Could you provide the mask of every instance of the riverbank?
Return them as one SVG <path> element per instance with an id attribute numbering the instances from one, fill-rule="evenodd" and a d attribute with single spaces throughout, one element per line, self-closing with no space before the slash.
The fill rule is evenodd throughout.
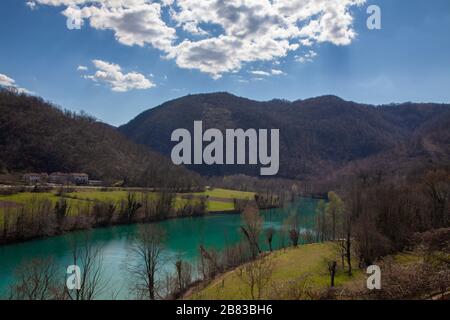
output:
<path id="1" fill-rule="evenodd" d="M 140 224 L 131 224 L 106 227 L 68 233 L 58 236 L 8 245 L 0 246 L 0 270 L 2 270 L 0 280 L 0 293 L 7 294 L 9 286 L 17 282 L 16 271 L 23 263 L 50 258 L 54 261 L 63 279 L 67 265 L 73 264 L 73 243 L 84 243 L 88 239 L 93 248 L 97 248 L 101 251 L 103 270 L 102 274 L 110 280 L 111 288 L 100 298 L 111 299 L 111 292 L 120 291 L 119 299 L 129 299 L 127 288 L 133 285 L 129 275 L 123 267 L 127 262 L 138 232 L 140 228 Z M 153 223 L 165 231 L 166 236 L 164 242 L 164 264 L 158 274 L 164 281 L 166 272 L 173 273 L 175 269 L 174 263 L 179 256 L 194 267 L 198 265 L 200 257 L 200 246 L 215 252 L 222 252 L 231 246 L 235 246 L 243 240 L 240 228 L 243 223 L 241 214 L 231 214 L 228 210 L 225 214 L 216 213 L 203 216 L 178 219 L 172 219 Z M 287 203 L 285 207 L 268 210 L 261 210 L 261 214 L 264 218 L 264 229 L 280 230 L 288 217 L 296 213 L 307 219 L 302 219 L 301 228 L 309 230 L 313 226 L 309 222 L 314 220 L 317 201 L 310 199 L 300 199 L 293 203 Z M 284 242 L 281 233 L 277 231 L 273 240 L 274 247 L 279 247 Z M 262 250 L 268 250 L 267 246 L 262 242 Z"/>
<path id="2" fill-rule="evenodd" d="M 170 219 L 201 216 L 209 214 L 232 213 L 240 212 L 236 208 L 236 201 L 253 201 L 256 193 L 222 189 L 215 189 L 199 192 L 170 194 L 140 189 L 127 189 L 115 190 L 97 188 L 93 189 L 79 189 L 53 190 L 45 192 L 24 192 L 7 195 L 0 195 L 0 245 L 17 243 L 32 240 L 60 235 L 70 232 L 88 229 L 140 223 L 158 222 Z"/>
<path id="3" fill-rule="evenodd" d="M 262 267 L 266 273 L 270 270 L 270 274 L 265 275 L 267 282 L 261 290 L 261 299 L 311 299 L 314 293 L 327 289 L 330 285 L 330 276 L 328 270 L 328 261 L 340 261 L 340 256 L 337 245 L 330 242 L 301 245 L 295 248 L 287 248 L 268 253 L 263 258 Z M 244 265 L 220 275 L 207 285 L 201 284 L 187 292 L 183 299 L 198 300 L 246 300 L 253 299 L 250 286 L 246 278 L 245 273 L 251 272 L 258 275 L 259 270 L 250 270 Z M 350 282 L 365 281 L 361 270 L 355 270 L 350 277 L 343 268 L 338 267 L 335 277 L 335 286 L 340 287 Z M 264 279 L 255 279 L 255 283 L 259 281 Z"/>
<path id="4" fill-rule="evenodd" d="M 185 294 L 183 299 L 194 300 L 248 300 L 252 299 L 265 300 L 314 300 L 318 299 L 351 300 L 359 299 L 368 300 L 402 300 L 406 299 L 421 300 L 445 300 L 450 298 L 449 290 L 450 282 L 450 249 L 448 240 L 450 239 L 450 228 L 415 234 L 407 251 L 395 252 L 380 258 L 373 262 L 381 271 L 381 287 L 376 290 L 368 290 L 366 268 L 362 268 L 354 256 L 352 260 L 352 274 L 348 275 L 348 266 L 342 264 L 339 242 L 329 242 L 301 245 L 297 247 L 278 250 L 271 253 L 266 253 L 255 262 L 251 262 L 219 275 L 213 281 L 198 283 Z M 330 264 L 336 261 L 336 270 L 333 288 L 331 285 Z"/>

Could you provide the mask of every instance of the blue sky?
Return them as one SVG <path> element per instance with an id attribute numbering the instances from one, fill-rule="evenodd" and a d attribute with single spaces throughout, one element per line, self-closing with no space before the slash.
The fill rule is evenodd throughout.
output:
<path id="1" fill-rule="evenodd" d="M 73 0 L 76 10 L 69 11 L 67 5 L 71 0 L 35 0 L 35 5 L 26 5 L 29 0 L 1 0 L 0 5 L 0 77 L 14 85 L 28 90 L 68 109 L 85 111 L 110 124 L 119 125 L 127 122 L 141 112 L 168 100 L 188 94 L 223 91 L 258 100 L 281 98 L 293 100 L 328 94 L 335 94 L 345 99 L 374 104 L 409 101 L 424 102 L 450 102 L 450 2 L 446 0 L 388 0 L 370 1 L 357 5 L 358 0 L 331 0 L 348 6 L 337 12 L 319 3 L 307 20 L 298 20 L 292 13 L 272 15 L 268 0 L 252 0 L 267 4 L 254 16 L 255 10 L 239 7 L 239 20 L 232 8 L 198 8 L 193 0 L 186 0 L 173 3 L 169 0 L 152 2 L 147 0 L 132 0 L 144 10 L 140 12 L 128 7 L 112 8 L 106 4 L 109 0 L 95 0 L 93 5 L 84 0 Z M 382 30 L 368 30 L 366 9 L 372 3 L 382 8 Z M 330 12 L 337 13 L 330 29 L 311 30 L 305 26 Z M 73 17 L 81 13 L 84 23 L 80 29 L 69 30 L 66 24 L 68 16 Z M 297 21 L 299 28 L 280 38 L 286 27 L 285 21 Z M 279 12 L 306 12 L 300 6 L 298 10 L 279 7 Z M 132 9 L 133 15 L 115 15 Z M 153 14 L 155 7 L 160 9 L 158 21 L 158 14 Z M 297 0 L 299 5 L 310 0 Z M 82 65 L 88 70 L 76 70 Z M 203 9 L 211 15 L 206 18 Z M 169 17 L 175 11 L 177 17 Z M 226 32 L 228 39 L 221 37 Z"/>

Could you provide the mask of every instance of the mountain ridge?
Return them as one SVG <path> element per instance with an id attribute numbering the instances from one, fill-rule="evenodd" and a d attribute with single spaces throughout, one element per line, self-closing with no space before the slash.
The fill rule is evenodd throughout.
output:
<path id="1" fill-rule="evenodd" d="M 449 117 L 450 105 L 431 103 L 409 103 L 382 105 L 361 104 L 351 101 L 347 101 L 334 95 L 328 95 L 290 102 L 285 100 L 275 99 L 268 101 L 257 101 L 223 92 L 184 96 L 164 103 L 154 108 L 145 111 L 126 124 L 117 129 L 136 143 L 145 145 L 167 156 L 174 144 L 170 142 L 170 135 L 173 130 L 180 128 L 192 129 L 193 121 L 202 120 L 205 128 L 217 128 L 221 130 L 238 128 L 247 129 L 251 128 L 280 129 L 280 176 L 286 178 L 304 179 L 318 174 L 322 171 L 327 172 L 338 170 L 353 161 L 365 159 L 382 154 L 403 146 L 410 152 L 414 144 L 409 137 L 419 135 L 423 126 L 441 116 Z M 205 175 L 225 175 L 238 174 L 257 175 L 255 168 L 248 166 L 187 166 L 191 169 Z M 440 141 L 439 145 L 447 141 Z"/>

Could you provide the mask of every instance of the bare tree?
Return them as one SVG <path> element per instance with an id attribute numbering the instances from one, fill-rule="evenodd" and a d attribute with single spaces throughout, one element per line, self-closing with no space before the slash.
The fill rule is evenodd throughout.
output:
<path id="1" fill-rule="evenodd" d="M 327 239 L 326 230 L 326 204 L 324 200 L 320 200 L 316 208 L 316 226 L 317 241 L 323 242 Z"/>
<path id="2" fill-rule="evenodd" d="M 210 279 L 223 270 L 221 265 L 219 261 L 219 256 L 218 252 L 214 249 L 207 250 L 202 244 L 199 248 L 200 252 L 199 266 L 204 280 Z"/>
<path id="3" fill-rule="evenodd" d="M 105 276 L 105 272 L 103 262 L 102 248 L 100 246 L 96 246 L 87 238 L 81 243 L 75 242 L 73 246 L 72 253 L 73 264 L 79 267 L 81 271 L 80 284 L 80 288 L 78 289 L 70 290 L 65 287 L 67 297 L 72 300 L 93 300 L 98 298 L 103 294 L 109 290 L 109 280 Z"/>
<path id="4" fill-rule="evenodd" d="M 248 242 L 254 259 L 262 252 L 259 245 L 259 241 L 263 226 L 263 217 L 259 215 L 259 210 L 252 206 L 247 206 L 243 213 L 243 218 L 245 225 L 241 226 L 241 230 Z"/>
<path id="5" fill-rule="evenodd" d="M 127 265 L 129 270 L 135 281 L 135 285 L 133 290 L 139 299 L 146 299 L 155 300 L 161 296 L 159 296 L 160 282 L 157 274 L 164 262 L 163 252 L 164 248 L 163 242 L 165 238 L 165 231 L 160 227 L 152 224 L 139 226 L 138 233 L 131 250 L 132 255 L 131 260 Z"/>
<path id="6" fill-rule="evenodd" d="M 272 259 L 269 257 L 260 257 L 255 260 L 246 264 L 238 269 L 237 274 L 240 280 L 248 287 L 252 300 L 258 300 L 262 299 L 266 289 L 270 282 L 272 278 L 274 267 Z"/>
<path id="7" fill-rule="evenodd" d="M 341 251 L 342 263 L 344 266 L 344 259 L 347 263 L 348 269 L 348 274 L 351 275 L 352 273 L 352 226 L 353 222 L 352 219 L 352 215 L 350 211 L 346 210 L 344 214 L 344 218 L 342 226 L 343 228 L 343 233 L 345 237 L 346 238 L 342 241 L 341 239 Z"/>
<path id="8" fill-rule="evenodd" d="M 266 237 L 267 244 L 269 245 L 269 249 L 272 253 L 273 249 L 272 246 L 274 234 L 275 234 L 275 229 L 273 228 L 268 228 L 265 233 Z"/>
<path id="9" fill-rule="evenodd" d="M 161 217 L 168 217 L 173 209 L 174 205 L 175 198 L 175 194 L 162 190 L 158 195 L 156 201 L 156 213 Z"/>
<path id="10" fill-rule="evenodd" d="M 330 215 L 331 221 L 331 238 L 332 240 L 336 240 L 338 235 L 337 233 L 339 229 L 338 223 L 339 224 L 340 222 L 342 217 L 344 205 L 343 202 L 339 196 L 334 192 L 329 192 L 328 195 L 329 202 L 326 206 L 326 212 L 329 217 Z"/>
<path id="11" fill-rule="evenodd" d="M 136 196 L 133 192 L 128 192 L 127 196 L 126 201 L 122 201 L 121 206 L 122 219 L 126 219 L 124 220 L 129 223 L 134 221 L 135 218 L 138 211 L 142 206 L 140 202 L 136 200 Z"/>
<path id="12" fill-rule="evenodd" d="M 184 293 L 191 283 L 192 281 L 192 268 L 190 264 L 186 262 L 180 257 L 176 260 L 175 264 L 176 276 L 176 292 L 174 292 L 175 297 L 179 297 L 180 295 Z"/>
<path id="13" fill-rule="evenodd" d="M 431 201 L 432 207 L 431 217 L 433 227 L 436 228 L 448 226 L 450 222 L 448 211 L 448 201 L 450 197 L 450 174 L 442 170 L 437 170 L 435 171 L 431 171 L 427 173 L 424 179 L 424 191 Z"/>
<path id="14" fill-rule="evenodd" d="M 54 208 L 57 223 L 60 228 L 62 228 L 64 222 L 69 212 L 69 207 L 67 202 L 65 199 L 61 198 L 55 205 L 55 210 Z"/>
<path id="15" fill-rule="evenodd" d="M 328 269 L 330 276 L 330 286 L 333 287 L 335 286 L 335 276 L 337 269 L 337 262 L 335 261 L 331 261 L 329 262 L 328 263 Z"/>
<path id="16" fill-rule="evenodd" d="M 96 202 L 93 206 L 91 213 L 93 217 L 95 226 L 105 226 L 110 225 L 113 220 L 116 209 L 117 209 L 115 204 L 111 202 Z"/>
<path id="17" fill-rule="evenodd" d="M 46 300 L 61 299 L 63 296 L 63 285 L 62 281 L 58 281 L 56 264 L 55 266 L 53 259 L 49 258 L 47 259 L 33 259 L 24 263 L 17 268 L 16 273 L 17 282 L 10 287 L 10 291 L 9 300 Z"/>
<path id="18" fill-rule="evenodd" d="M 147 190 L 146 192 L 142 192 L 140 195 L 140 201 L 142 205 L 142 211 L 143 209 L 144 218 L 143 216 L 145 222 L 150 222 L 153 218 L 154 220 L 155 208 L 155 202 L 152 198 L 150 193 Z"/>
<path id="19" fill-rule="evenodd" d="M 344 215 L 343 232 L 345 236 L 345 241 L 341 241 L 348 268 L 348 274 L 351 275 L 352 273 L 352 242 L 354 235 L 354 230 L 356 227 L 356 221 L 361 217 L 363 210 L 364 196 L 362 190 L 366 182 L 365 181 L 366 178 L 364 177 L 359 177 L 352 181 L 348 187 L 346 198 L 346 207 L 344 211 Z"/>
<path id="20" fill-rule="evenodd" d="M 302 276 L 284 281 L 275 281 L 271 283 L 270 290 L 267 298 L 270 300 L 303 300 L 308 299 L 308 300 L 313 298 L 314 293 L 311 287 L 311 274 L 304 274 Z"/>
<path id="21" fill-rule="evenodd" d="M 284 221 L 284 226 L 283 226 L 287 232 L 289 239 L 290 240 L 293 247 L 297 247 L 298 245 L 300 234 L 300 226 L 299 219 L 298 215 L 294 212 Z"/>

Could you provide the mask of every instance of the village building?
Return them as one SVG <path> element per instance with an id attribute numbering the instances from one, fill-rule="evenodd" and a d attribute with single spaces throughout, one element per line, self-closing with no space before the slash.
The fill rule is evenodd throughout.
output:
<path id="1" fill-rule="evenodd" d="M 70 174 L 72 183 L 73 183 L 77 185 L 85 185 L 89 184 L 89 177 L 87 174 L 83 173 L 72 173 Z"/>
<path id="2" fill-rule="evenodd" d="M 54 172 L 49 175 L 46 173 L 27 173 L 23 175 L 22 179 L 25 183 L 30 185 L 43 184 L 47 183 L 61 185 L 102 185 L 102 181 L 93 181 L 89 180 L 89 175 L 85 173 L 68 173 Z"/>
<path id="3" fill-rule="evenodd" d="M 23 181 L 28 184 L 33 185 L 47 182 L 48 177 L 47 173 L 28 173 L 23 175 Z"/>
<path id="4" fill-rule="evenodd" d="M 53 184 L 60 184 L 62 185 L 71 183 L 70 174 L 58 172 L 54 172 L 49 175 L 49 182 Z"/>
<path id="5" fill-rule="evenodd" d="M 49 182 L 54 184 L 65 185 L 69 184 L 82 185 L 88 185 L 89 183 L 89 178 L 88 174 L 82 173 L 66 173 L 56 172 L 49 175 Z"/>

